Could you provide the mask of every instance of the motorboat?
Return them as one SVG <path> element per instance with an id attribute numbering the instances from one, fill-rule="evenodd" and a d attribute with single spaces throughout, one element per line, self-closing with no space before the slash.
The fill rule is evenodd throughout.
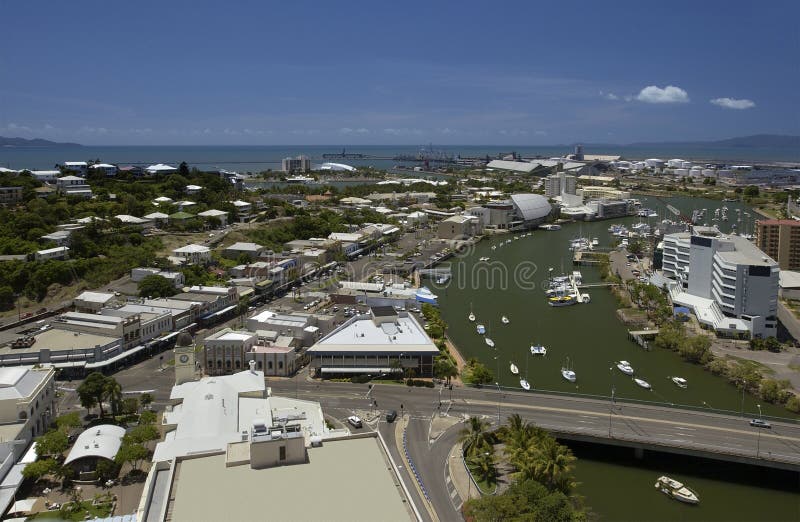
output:
<path id="1" fill-rule="evenodd" d="M 509 324 L 510 322 L 508 318 L 505 315 L 501 317 L 501 322 L 504 324 Z"/>
<path id="2" fill-rule="evenodd" d="M 519 370 L 517 366 L 512 362 L 510 365 L 510 370 L 512 374 L 517 375 L 519 374 Z"/>
<path id="3" fill-rule="evenodd" d="M 573 305 L 577 303 L 577 298 L 572 295 L 564 295 L 560 296 L 554 296 L 548 298 L 548 305 L 556 307 L 560 307 Z"/>
<path id="4" fill-rule="evenodd" d="M 565 363 L 562 367 L 560 371 L 563 378 L 568 381 L 572 383 L 576 382 L 577 376 L 575 372 L 570 368 L 569 358 L 567 358 Z"/>
<path id="5" fill-rule="evenodd" d="M 493 245 L 491 248 L 491 250 L 496 250 L 497 246 L 498 245 Z"/>
<path id="6" fill-rule="evenodd" d="M 490 347 L 495 347 L 495 343 L 494 342 L 491 338 L 487 337 L 485 337 L 485 343 Z"/>
<path id="7" fill-rule="evenodd" d="M 484 325 L 482 324 L 477 324 L 476 329 L 478 334 L 483 335 L 485 334 L 486 330 Z"/>
<path id="8" fill-rule="evenodd" d="M 623 373 L 627 375 L 631 376 L 635 373 L 633 368 L 628 361 L 621 360 L 616 365 L 619 370 Z"/>
<path id="9" fill-rule="evenodd" d="M 676 385 L 681 388 L 687 388 L 688 384 L 687 380 L 681 377 L 680 377 L 674 376 L 676 377 L 671 377 L 670 380 Z"/>
<path id="10" fill-rule="evenodd" d="M 490 258 L 488 257 L 482 257 L 478 259 L 480 260 L 478 261 L 485 262 L 490 260 Z"/>
<path id="11" fill-rule="evenodd" d="M 472 309 L 472 305 L 470 305 L 470 312 L 468 316 L 468 319 L 470 322 L 474 322 L 476 318 L 474 313 Z"/>
<path id="12" fill-rule="evenodd" d="M 543 356 L 547 354 L 547 348 L 542 345 L 533 345 L 531 346 L 530 347 L 530 351 L 532 355 L 541 355 Z"/>
<path id="13" fill-rule="evenodd" d="M 548 231 L 556 231 L 561 229 L 561 226 L 557 224 L 544 224 L 539 226 L 539 228 Z"/>
<path id="14" fill-rule="evenodd" d="M 651 389 L 651 385 L 646 381 L 642 379 L 638 378 L 634 378 L 634 382 L 639 386 L 645 389 L 649 390 Z"/>
<path id="15" fill-rule="evenodd" d="M 674 499 L 689 504 L 695 505 L 700 503 L 698 494 L 690 488 L 678 481 L 666 476 L 660 476 L 655 483 L 655 488 Z"/>
<path id="16" fill-rule="evenodd" d="M 526 379 L 522 378 L 519 380 L 520 385 L 524 390 L 529 391 L 531 387 L 529 383 Z"/>

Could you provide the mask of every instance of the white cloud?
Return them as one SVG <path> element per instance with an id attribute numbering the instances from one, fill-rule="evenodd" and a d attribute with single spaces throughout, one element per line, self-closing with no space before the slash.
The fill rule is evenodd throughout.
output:
<path id="1" fill-rule="evenodd" d="M 409 129 L 410 128 L 386 128 L 382 130 L 386 134 L 397 136 L 416 135 L 420 135 L 423 133 L 422 130 L 413 128 Z"/>
<path id="2" fill-rule="evenodd" d="M 537 130 L 536 132 L 535 130 L 535 135 L 540 136 L 546 136 L 548 133 L 545 131 L 541 130 Z"/>
<path id="3" fill-rule="evenodd" d="M 662 89 L 656 86 L 648 86 L 642 89 L 636 97 L 640 102 L 659 104 L 672 103 L 685 103 L 689 102 L 688 92 L 676 86 L 668 85 Z"/>
<path id="4" fill-rule="evenodd" d="M 515 129 L 508 130 L 506 129 L 502 129 L 498 131 L 500 135 L 507 136 L 513 136 L 511 137 L 522 136 L 526 135 L 529 133 L 525 130 Z"/>
<path id="5" fill-rule="evenodd" d="M 436 129 L 439 133 L 447 135 L 451 135 L 457 133 L 457 131 L 448 127 L 444 127 L 446 128 Z"/>
<path id="6" fill-rule="evenodd" d="M 599 92 L 600 96 L 608 100 L 615 101 L 619 99 L 619 97 L 615 94 L 611 92 L 606 93 L 602 91 Z"/>
<path id="7" fill-rule="evenodd" d="M 340 128 L 338 132 L 341 134 L 349 135 L 352 134 L 369 134 L 370 130 L 362 127 L 355 129 L 347 127 L 342 127 L 344 128 Z"/>
<path id="8" fill-rule="evenodd" d="M 11 131 L 17 131 L 30 132 L 31 128 L 27 126 L 21 125 L 16 124 L 16 123 L 11 122 L 7 124 L 6 128 Z"/>
<path id="9" fill-rule="evenodd" d="M 99 127 L 85 126 L 85 125 L 80 128 L 80 132 L 85 133 L 97 134 L 104 135 L 109 133 L 108 129 L 104 127 Z"/>
<path id="10" fill-rule="evenodd" d="M 54 130 L 55 128 L 55 127 L 48 123 L 44 125 L 44 129 L 47 130 Z"/>
<path id="11" fill-rule="evenodd" d="M 756 105 L 752 100 L 746 99 L 737 99 L 726 97 L 711 99 L 710 103 L 724 108 L 731 109 L 742 110 L 752 108 Z"/>

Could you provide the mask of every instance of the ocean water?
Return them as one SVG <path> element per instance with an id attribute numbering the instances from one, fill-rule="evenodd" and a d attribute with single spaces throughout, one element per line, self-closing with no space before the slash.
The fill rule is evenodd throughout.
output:
<path id="1" fill-rule="evenodd" d="M 182 161 L 199 169 L 212 168 L 254 173 L 269 170 L 279 170 L 282 158 L 303 154 L 311 158 L 314 165 L 324 162 L 323 154 L 341 152 L 345 147 L 347 152 L 360 153 L 383 158 L 391 158 L 403 154 L 413 155 L 420 151 L 421 146 L 389 146 L 337 145 L 316 146 L 103 146 L 0 148 L 0 166 L 16 169 L 52 169 L 54 165 L 68 161 L 100 160 L 108 163 L 147 165 L 157 163 L 165 163 L 177 166 Z M 796 149 L 740 148 L 714 149 L 657 147 L 645 148 L 618 146 L 604 146 L 599 148 L 585 148 L 585 154 L 608 154 L 621 155 L 627 159 L 663 158 L 681 158 L 689 160 L 723 162 L 789 162 L 800 163 L 800 151 Z M 474 157 L 514 152 L 527 157 L 539 156 L 546 157 L 559 156 L 573 152 L 569 146 L 441 146 L 433 145 L 434 149 L 441 150 L 453 156 Z M 414 165 L 414 163 L 387 159 L 345 160 L 328 159 L 356 166 L 370 166 L 385 169 L 401 164 Z"/>

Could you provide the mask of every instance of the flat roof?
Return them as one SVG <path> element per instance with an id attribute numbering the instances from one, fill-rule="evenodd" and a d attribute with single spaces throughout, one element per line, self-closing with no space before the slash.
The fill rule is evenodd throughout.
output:
<path id="1" fill-rule="evenodd" d="M 36 341 L 32 346 L 25 348 L 20 348 L 12 349 L 10 345 L 0 349 L 0 354 L 21 353 L 31 353 L 38 352 L 44 348 L 56 351 L 91 349 L 98 345 L 103 346 L 120 341 L 120 337 L 102 335 L 64 330 L 57 328 L 52 328 L 39 334 L 35 335 Z"/>
<path id="2" fill-rule="evenodd" d="M 326 336 L 321 339 L 313 346 L 308 349 L 308 353 L 339 352 L 397 352 L 438 353 L 438 349 L 416 320 L 408 314 L 401 312 L 395 322 L 387 322 L 377 325 L 370 316 L 363 315 L 352 318 Z"/>
<path id="3" fill-rule="evenodd" d="M 114 298 L 114 293 L 109 293 L 95 292 L 85 291 L 74 299 L 79 300 L 90 302 L 95 302 L 103 304 Z"/>
<path id="4" fill-rule="evenodd" d="M 265 518 L 279 520 L 371 521 L 378 519 L 385 521 L 408 521 L 414 519 L 402 498 L 400 488 L 389 470 L 389 464 L 377 440 L 372 437 L 325 442 L 322 447 L 308 448 L 308 463 L 254 470 L 248 465 L 226 467 L 226 455 L 220 455 L 182 460 L 173 481 L 172 521 L 219 520 L 255 520 Z M 273 500 L 265 503 L 253 499 L 264 499 L 265 492 Z"/>
<path id="5" fill-rule="evenodd" d="M 20 399 L 30 397 L 43 381 L 47 379 L 52 370 L 34 370 L 29 367 L 22 367 L 8 367 L 0 368 L 0 400 L 13 399 Z"/>

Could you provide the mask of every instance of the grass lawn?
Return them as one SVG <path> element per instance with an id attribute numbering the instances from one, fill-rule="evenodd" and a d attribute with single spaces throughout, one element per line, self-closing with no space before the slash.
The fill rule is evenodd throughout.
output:
<path id="1" fill-rule="evenodd" d="M 61 510 L 46 511 L 38 513 L 28 519 L 51 520 L 62 520 L 81 521 L 86 520 L 88 515 L 88 519 L 93 519 L 97 517 L 104 518 L 111 515 L 112 503 L 104 503 L 97 505 L 93 505 L 91 501 L 87 500 L 80 503 L 80 509 L 73 512 L 69 512 L 63 509 Z"/>
<path id="2" fill-rule="evenodd" d="M 495 493 L 497 485 L 495 481 L 485 481 L 481 479 L 475 467 L 468 464 L 468 468 L 471 474 L 474 479 L 480 490 L 481 494 L 486 495 L 490 495 Z"/>

